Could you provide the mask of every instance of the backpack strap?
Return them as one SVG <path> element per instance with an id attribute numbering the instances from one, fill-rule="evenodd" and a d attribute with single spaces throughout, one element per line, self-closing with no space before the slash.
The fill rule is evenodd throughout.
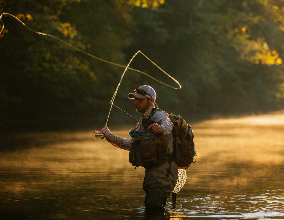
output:
<path id="1" fill-rule="evenodd" d="M 152 117 L 156 112 L 161 111 L 163 111 L 161 109 L 157 108 L 154 107 L 151 112 L 149 116 L 148 117 L 149 119 L 152 118 Z"/>
<path id="2" fill-rule="evenodd" d="M 152 116 L 157 112 L 162 110 L 155 108 L 154 107 L 151 111 L 151 112 L 147 118 L 143 118 L 142 121 L 142 126 L 146 128 L 148 128 L 150 125 L 154 123 L 153 119 L 152 121 Z"/>
<path id="3" fill-rule="evenodd" d="M 169 166 L 169 168 L 167 172 L 166 176 L 169 177 L 171 169 L 171 160 L 172 162 L 171 156 L 168 160 Z"/>

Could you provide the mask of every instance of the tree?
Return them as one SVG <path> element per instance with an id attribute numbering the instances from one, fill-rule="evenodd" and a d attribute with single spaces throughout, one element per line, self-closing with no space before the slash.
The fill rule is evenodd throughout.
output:
<path id="1" fill-rule="evenodd" d="M 136 24 L 132 30 L 133 40 L 129 51 L 134 47 L 143 49 L 146 54 L 154 54 L 153 59 L 165 64 L 165 69 L 182 82 L 183 90 L 177 92 L 164 88 L 162 91 L 165 98 L 161 101 L 168 107 L 179 106 L 178 111 L 183 110 L 192 115 L 194 111 L 205 114 L 220 113 L 231 114 L 261 111 L 283 107 L 283 103 L 276 96 L 279 83 L 283 82 L 281 59 L 282 49 L 272 39 L 276 36 L 281 34 L 281 10 L 277 10 L 278 20 L 274 17 L 276 7 L 281 8 L 280 3 L 273 1 L 229 1 L 224 0 L 208 1 L 167 1 L 154 11 L 148 8 L 135 8 L 131 11 Z M 267 25 L 274 30 L 274 36 L 268 36 L 266 30 Z M 175 100 L 183 100 L 176 105 Z M 278 38 L 280 46 L 283 39 Z M 169 102 L 168 97 L 172 97 Z"/>
<path id="2" fill-rule="evenodd" d="M 116 68 L 102 63 L 74 50 L 56 39 L 36 34 L 20 24 L 17 20 L 10 16 L 4 14 L 3 19 L 6 28 L 2 33 L 0 41 L 0 48 L 1 52 L 0 59 L 5 65 L 1 72 L 1 82 L 0 101 L 2 106 L 0 114 L 3 123 L 34 121 L 44 122 L 43 120 L 53 121 L 55 120 L 68 121 L 72 118 L 81 119 L 88 116 L 100 117 L 100 112 L 105 112 L 109 106 L 105 99 L 110 97 L 114 90 L 108 82 L 114 82 L 113 78 L 119 79 L 120 68 Z M 20 1 L 4 1 L 4 11 L 16 16 L 34 30 L 51 34 L 80 49 L 108 60 L 113 60 L 118 63 L 124 60 L 123 55 L 120 48 L 128 42 L 123 37 L 125 31 L 116 26 L 119 19 L 124 20 L 122 9 L 116 3 L 103 1 L 99 2 L 77 1 L 30 2 L 26 0 Z M 92 21 L 92 27 L 87 21 Z M 124 22 L 120 25 L 128 25 Z M 104 19 L 99 20 L 98 16 Z"/>

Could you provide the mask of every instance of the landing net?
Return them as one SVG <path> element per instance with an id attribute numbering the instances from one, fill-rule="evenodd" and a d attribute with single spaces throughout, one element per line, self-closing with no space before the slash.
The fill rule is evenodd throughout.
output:
<path id="1" fill-rule="evenodd" d="M 173 191 L 171 192 L 176 193 L 180 192 L 181 188 L 182 189 L 186 182 L 187 178 L 186 169 L 178 169 L 178 178 L 175 186 Z"/>

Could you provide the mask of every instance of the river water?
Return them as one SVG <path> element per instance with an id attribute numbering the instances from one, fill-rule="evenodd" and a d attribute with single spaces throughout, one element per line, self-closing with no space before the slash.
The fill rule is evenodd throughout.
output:
<path id="1" fill-rule="evenodd" d="M 128 161 L 128 152 L 114 147 L 104 140 L 93 138 L 91 130 L 82 132 L 46 132 L 1 136 L 0 169 L 0 219 L 144 219 L 144 193 L 142 186 L 144 172 L 143 168 L 133 168 Z M 184 188 L 178 193 L 176 209 L 171 209 L 171 196 L 167 203 L 165 219 L 284 219 L 284 146 L 284 112 L 272 113 L 274 114 L 236 118 L 205 121 L 192 124 L 194 130 L 197 155 L 196 162 L 190 166 L 187 172 L 188 178 Z M 127 137 L 128 130 L 112 130 L 116 135 Z"/>

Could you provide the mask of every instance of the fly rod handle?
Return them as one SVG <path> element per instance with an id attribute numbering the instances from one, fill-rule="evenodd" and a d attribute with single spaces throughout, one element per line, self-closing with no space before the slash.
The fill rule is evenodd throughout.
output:
<path id="1" fill-rule="evenodd" d="M 99 131 L 96 131 L 95 129 L 94 133 L 94 137 L 104 139 L 104 134 Z"/>

